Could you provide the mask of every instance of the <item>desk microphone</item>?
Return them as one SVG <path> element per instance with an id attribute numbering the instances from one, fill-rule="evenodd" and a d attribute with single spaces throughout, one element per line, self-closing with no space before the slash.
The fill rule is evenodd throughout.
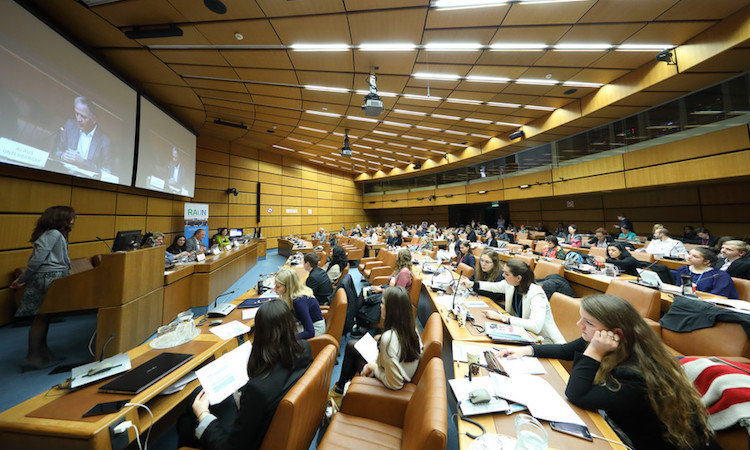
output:
<path id="1" fill-rule="evenodd" d="M 462 276 L 463 270 L 461 270 L 459 274 L 459 278 L 456 282 L 456 285 L 454 289 L 454 295 L 452 300 L 453 310 L 455 311 L 456 306 L 455 301 L 455 300 Z"/>
<path id="2" fill-rule="evenodd" d="M 103 345 L 100 355 L 99 361 L 103 361 L 106 348 L 110 341 L 115 337 L 115 333 L 112 333 L 108 338 Z"/>
<path id="3" fill-rule="evenodd" d="M 431 287 L 432 286 L 434 285 L 434 281 L 435 275 L 439 273 L 439 271 L 443 264 L 442 259 L 441 261 L 439 264 L 439 265 L 433 273 L 430 283 Z"/>
<path id="4" fill-rule="evenodd" d="M 235 290 L 232 290 L 232 291 L 221 294 L 217 296 L 213 303 L 213 307 L 216 307 L 218 299 L 225 296 L 229 295 L 235 292 Z"/>
<path id="5" fill-rule="evenodd" d="M 103 239 L 98 236 L 96 236 L 97 240 L 98 240 L 104 243 L 110 250 L 110 252 L 113 252 L 113 250 L 111 246 Z"/>

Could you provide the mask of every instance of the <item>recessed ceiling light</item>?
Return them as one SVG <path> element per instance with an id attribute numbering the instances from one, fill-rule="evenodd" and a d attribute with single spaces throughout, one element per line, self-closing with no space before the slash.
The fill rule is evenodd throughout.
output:
<path id="1" fill-rule="evenodd" d="M 430 115 L 433 119 L 434 118 L 449 120 L 460 120 L 460 117 L 447 115 L 437 114 L 432 114 Z"/>
<path id="2" fill-rule="evenodd" d="M 396 113 L 410 115 L 425 116 L 427 113 L 422 112 L 414 111 L 399 109 L 393 109 L 392 111 Z"/>
<path id="3" fill-rule="evenodd" d="M 312 144 L 312 142 L 295 138 L 291 137 L 287 137 L 288 140 L 301 143 L 308 144 Z"/>
<path id="4" fill-rule="evenodd" d="M 347 89 L 343 88 L 331 87 L 312 85 L 304 85 L 303 87 L 306 89 L 311 90 L 328 92 L 343 93 L 348 93 L 351 92 Z"/>
<path id="5" fill-rule="evenodd" d="M 457 135 L 461 135 L 465 136 L 469 134 L 468 133 L 454 130 L 444 130 L 445 133 Z"/>
<path id="6" fill-rule="evenodd" d="M 527 109 L 538 110 L 549 111 L 553 111 L 557 109 L 558 108 L 545 106 L 531 105 L 524 105 L 523 107 Z"/>
<path id="7" fill-rule="evenodd" d="M 380 140 L 364 137 L 366 138 L 362 138 L 362 140 L 366 140 L 366 141 L 378 143 L 382 144 L 386 142 Z"/>
<path id="8" fill-rule="evenodd" d="M 507 83 L 511 81 L 511 79 L 506 77 L 494 77 L 488 76 L 470 75 L 466 77 L 467 81 L 477 82 L 500 83 Z"/>
<path id="9" fill-rule="evenodd" d="M 427 126 L 417 125 L 416 128 L 424 130 L 440 132 L 444 131 L 443 130 L 438 128 L 430 127 Z"/>
<path id="10" fill-rule="evenodd" d="M 341 116 L 342 118 L 341 114 L 338 114 L 321 111 L 309 110 L 304 111 L 309 114 L 319 115 L 323 116 L 340 118 Z"/>
<path id="11" fill-rule="evenodd" d="M 457 80 L 461 77 L 456 74 L 432 73 L 419 72 L 421 73 L 416 73 L 412 74 L 412 77 L 419 79 L 442 80 Z"/>
<path id="12" fill-rule="evenodd" d="M 363 43 L 358 46 L 359 50 L 364 51 L 412 51 L 416 49 L 416 45 L 412 43 Z"/>
<path id="13" fill-rule="evenodd" d="M 272 147 L 288 151 L 295 152 L 295 150 L 290 148 L 274 144 Z"/>
<path id="14" fill-rule="evenodd" d="M 518 84 L 541 85 L 553 85 L 559 83 L 559 80 L 545 79 L 522 78 L 514 80 Z"/>
<path id="15" fill-rule="evenodd" d="M 616 51 L 635 51 L 644 52 L 659 51 L 674 48 L 674 45 L 654 44 L 623 44 L 616 47 Z"/>
<path id="16" fill-rule="evenodd" d="M 315 128 L 308 127 L 302 126 L 298 126 L 299 129 L 301 129 L 314 132 L 323 133 L 328 133 L 327 131 Z"/>
<path id="17" fill-rule="evenodd" d="M 521 124 L 513 123 L 498 121 L 497 122 L 493 122 L 497 125 L 510 126 L 515 127 L 519 127 L 524 125 Z"/>
<path id="18" fill-rule="evenodd" d="M 411 94 L 403 94 L 402 97 L 410 99 L 420 100 L 431 101 L 441 101 L 442 99 L 441 97 L 427 96 Z"/>
<path id="19" fill-rule="evenodd" d="M 554 46 L 555 50 L 582 51 L 595 51 L 608 50 L 613 47 L 611 44 L 603 43 L 569 43 L 565 44 L 558 44 Z"/>
<path id="20" fill-rule="evenodd" d="M 360 121 L 373 123 L 377 123 L 379 121 L 375 119 L 374 119 L 356 116 L 347 115 L 346 117 L 347 119 Z"/>
<path id="21" fill-rule="evenodd" d="M 363 148 L 367 149 L 371 149 L 372 147 L 356 143 L 351 145 L 354 147 Z"/>
<path id="22" fill-rule="evenodd" d="M 476 51 L 481 49 L 481 44 L 477 43 L 429 43 L 424 46 L 425 50 L 430 51 Z"/>
<path id="23" fill-rule="evenodd" d="M 432 139 L 428 139 L 427 142 L 429 142 L 444 145 L 448 143 L 445 141 L 438 140 Z"/>
<path id="24" fill-rule="evenodd" d="M 309 44 L 299 43 L 290 45 L 290 48 L 295 51 L 319 51 L 324 52 L 343 51 L 348 51 L 351 47 L 347 44 Z"/>
<path id="25" fill-rule="evenodd" d="M 467 117 L 468 118 L 464 118 L 465 121 L 469 122 L 485 124 L 489 124 L 493 122 L 494 121 L 484 119 L 480 119 Z"/>
<path id="26" fill-rule="evenodd" d="M 401 123 L 397 122 L 387 121 L 384 120 L 382 123 L 386 125 L 388 125 L 400 127 L 411 128 L 412 126 L 413 125 Z"/>
<path id="27" fill-rule="evenodd" d="M 442 10 L 468 9 L 473 8 L 493 7 L 500 6 L 507 4 L 509 0 L 433 0 L 430 5 L 434 8 Z"/>
<path id="28" fill-rule="evenodd" d="M 584 87 L 599 88 L 603 86 L 605 84 L 599 83 L 584 82 L 570 81 L 562 82 L 563 86 L 580 87 Z"/>
<path id="29" fill-rule="evenodd" d="M 448 145 L 459 147 L 463 148 L 464 147 L 467 145 L 455 143 L 449 143 Z"/>
<path id="30" fill-rule="evenodd" d="M 306 155 L 315 157 L 316 156 L 318 155 L 310 153 L 309 152 L 299 151 L 298 153 Z"/>
<path id="31" fill-rule="evenodd" d="M 471 134 L 471 136 L 482 138 L 489 139 L 493 137 L 493 136 L 484 135 L 480 134 Z"/>
<path id="32" fill-rule="evenodd" d="M 407 145 L 399 143 L 391 142 L 389 142 L 388 145 L 405 148 L 408 147 Z"/>
<path id="33" fill-rule="evenodd" d="M 477 100 L 464 99 L 456 98 L 449 98 L 448 97 L 447 102 L 453 103 L 464 104 L 476 105 L 480 105 L 484 102 L 483 101 Z"/>
<path id="34" fill-rule="evenodd" d="M 549 46 L 547 44 L 539 43 L 496 43 L 491 45 L 490 44 L 490 49 L 496 51 L 527 51 L 544 50 Z"/>
<path id="35" fill-rule="evenodd" d="M 519 104 L 512 103 L 498 102 L 487 102 L 488 107 L 489 106 L 499 107 L 512 108 L 519 108 L 523 105 Z"/>
<path id="36" fill-rule="evenodd" d="M 388 132 L 377 130 L 373 130 L 372 132 L 377 134 L 391 136 L 393 137 L 398 136 L 396 133 Z"/>
<path id="37" fill-rule="evenodd" d="M 403 135 L 400 137 L 413 140 L 420 140 L 420 141 L 424 140 L 424 138 L 407 135 Z"/>

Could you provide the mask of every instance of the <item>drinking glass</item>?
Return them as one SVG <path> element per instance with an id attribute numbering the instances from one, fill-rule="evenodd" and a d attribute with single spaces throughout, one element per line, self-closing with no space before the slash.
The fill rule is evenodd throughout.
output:
<path id="1" fill-rule="evenodd" d="M 548 437 L 547 433 L 539 421 L 532 416 L 525 414 L 518 414 L 514 419 L 517 441 L 516 450 L 547 450 L 548 446 Z"/>

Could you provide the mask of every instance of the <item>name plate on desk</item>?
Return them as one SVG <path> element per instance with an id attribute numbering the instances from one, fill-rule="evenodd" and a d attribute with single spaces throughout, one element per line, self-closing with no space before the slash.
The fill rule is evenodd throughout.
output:
<path id="1" fill-rule="evenodd" d="M 196 260 L 199 262 L 204 261 L 206 258 L 204 254 L 200 253 L 196 254 Z"/>
<path id="2" fill-rule="evenodd" d="M 212 253 L 215 255 L 219 255 L 221 251 L 218 247 L 212 249 Z"/>
<path id="3" fill-rule="evenodd" d="M 225 246 L 225 250 L 230 251 L 232 248 L 232 244 L 228 244 Z"/>

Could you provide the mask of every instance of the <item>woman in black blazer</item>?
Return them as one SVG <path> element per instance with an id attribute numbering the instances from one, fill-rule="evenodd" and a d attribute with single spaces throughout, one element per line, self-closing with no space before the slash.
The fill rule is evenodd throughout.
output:
<path id="1" fill-rule="evenodd" d="M 279 298 L 263 304 L 256 315 L 253 348 L 247 364 L 249 380 L 240 391 L 239 410 L 233 396 L 209 408 L 208 398 L 200 387 L 196 389 L 195 398 L 189 410 L 178 419 L 178 447 L 188 446 L 209 449 L 259 449 L 279 403 L 293 385 L 300 379 L 314 359 L 308 341 L 295 339 L 296 322 L 290 308 Z"/>
<path id="2" fill-rule="evenodd" d="M 609 257 L 605 258 L 597 256 L 596 259 L 600 261 L 613 264 L 623 272 L 629 275 L 638 276 L 637 269 L 640 265 L 640 261 L 634 258 L 622 243 L 616 242 L 611 244 L 610 244 L 607 250 Z"/>

